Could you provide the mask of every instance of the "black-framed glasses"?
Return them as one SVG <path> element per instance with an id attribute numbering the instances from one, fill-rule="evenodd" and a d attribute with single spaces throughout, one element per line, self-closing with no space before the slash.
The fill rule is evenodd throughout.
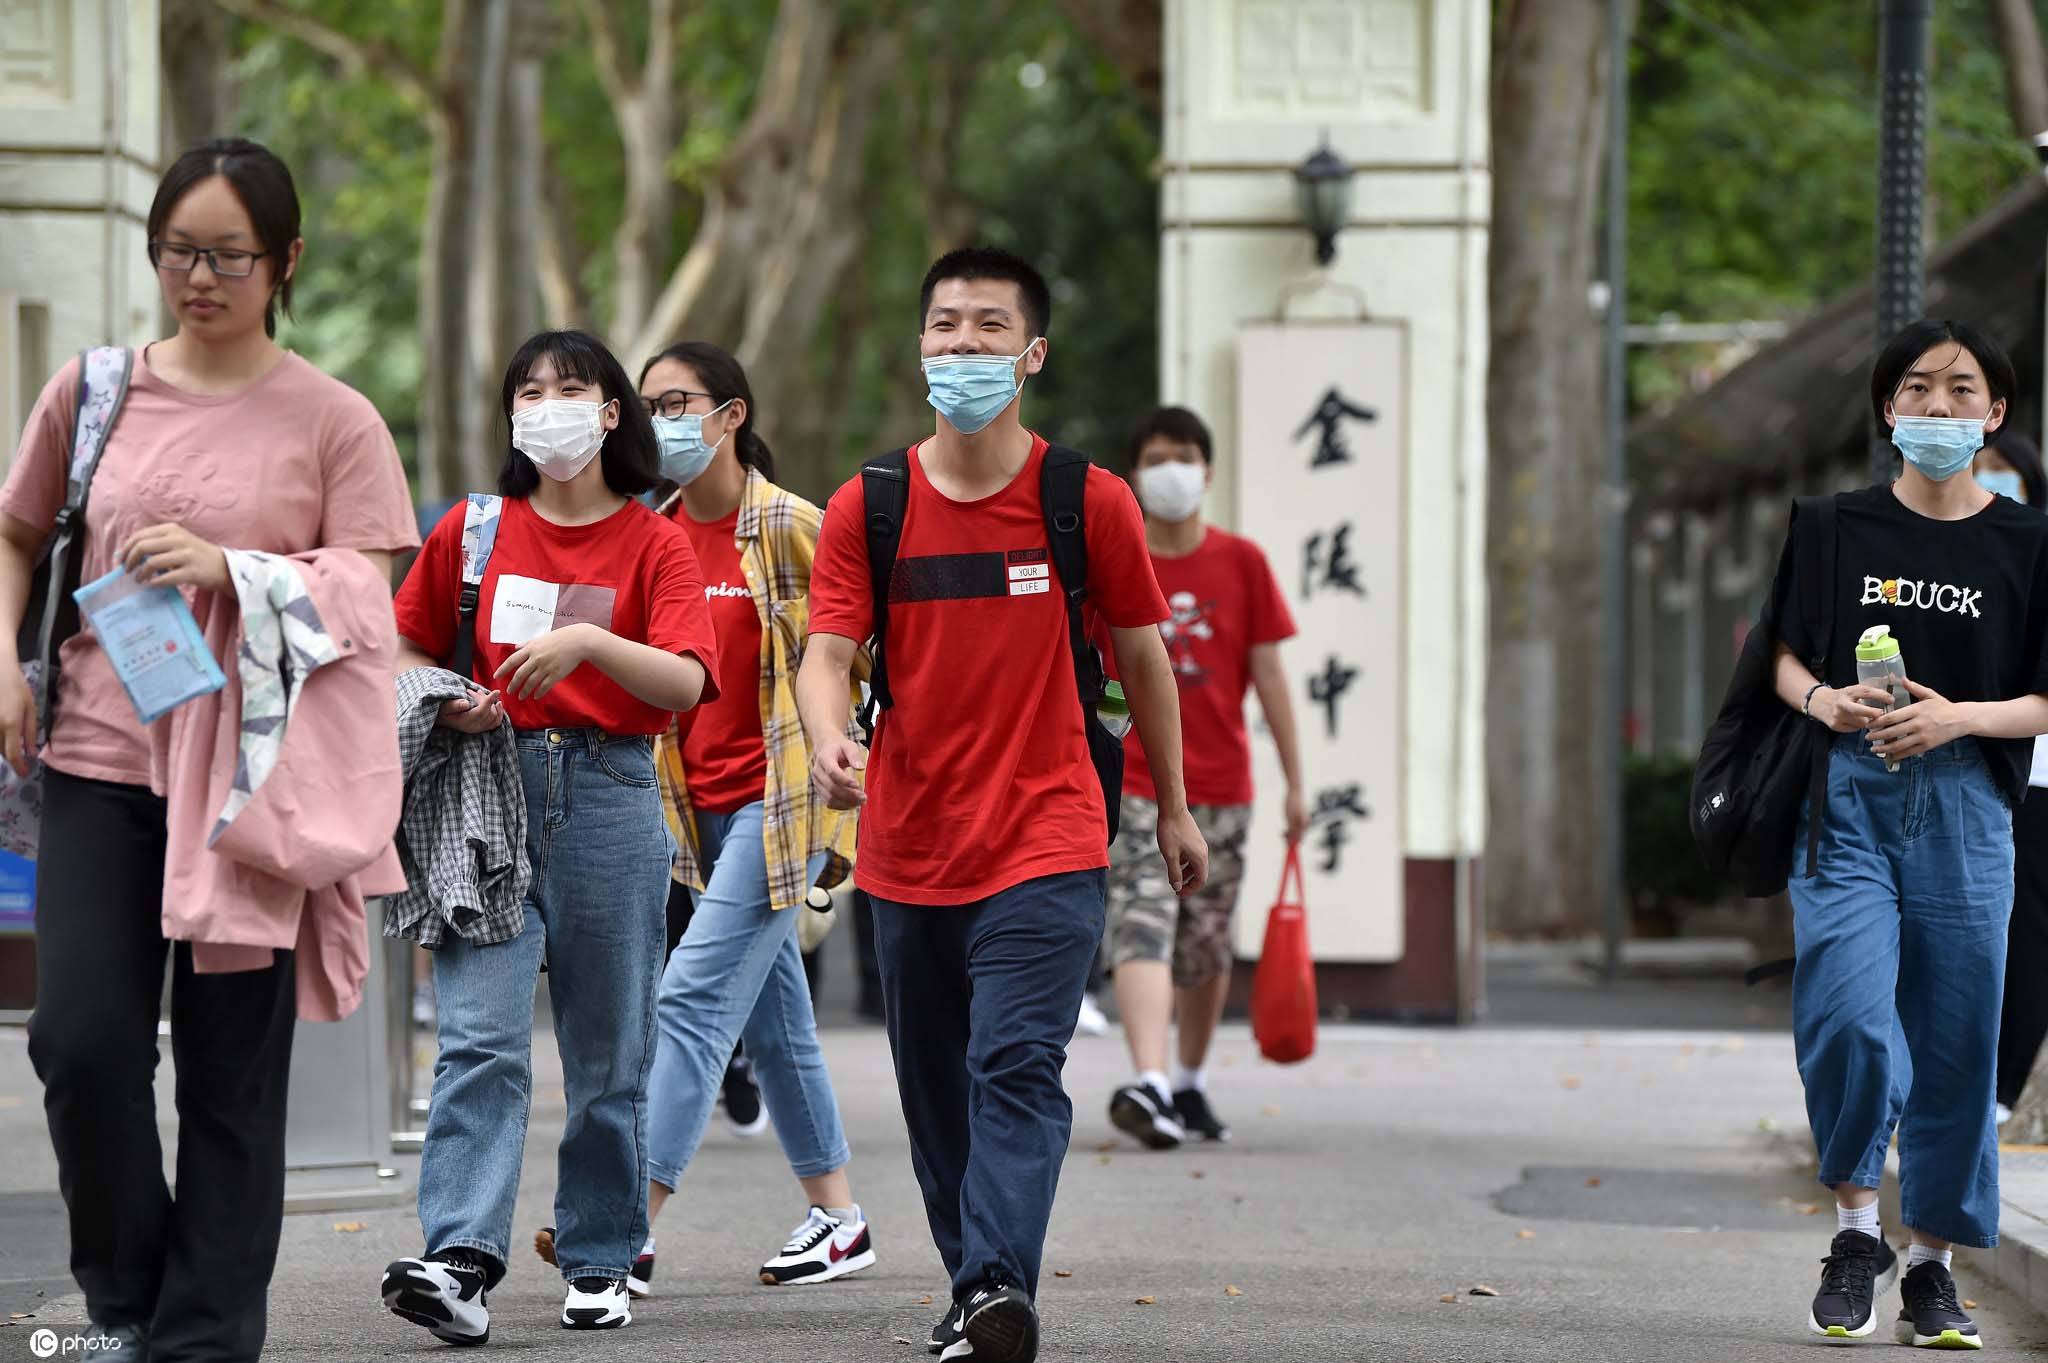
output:
<path id="1" fill-rule="evenodd" d="M 246 277 L 253 273 L 255 261 L 271 253 L 264 251 L 249 251 L 236 248 L 201 248 L 183 243 L 156 241 L 148 245 L 148 256 L 156 268 L 177 272 L 190 272 L 203 257 L 210 270 L 219 277 L 230 278 Z"/>
<path id="2" fill-rule="evenodd" d="M 671 419 L 678 418 L 686 414 L 690 399 L 701 398 L 716 404 L 715 395 L 691 390 L 669 389 L 652 399 L 642 397 L 642 406 L 650 417 L 658 416 Z"/>

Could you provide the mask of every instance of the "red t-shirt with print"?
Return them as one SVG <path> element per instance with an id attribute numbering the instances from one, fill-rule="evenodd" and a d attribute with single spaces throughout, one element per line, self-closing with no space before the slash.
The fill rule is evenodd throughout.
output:
<path id="1" fill-rule="evenodd" d="M 696 556 L 684 531 L 637 500 L 589 526 L 560 526 L 545 519 L 523 498 L 506 498 L 492 554 L 486 566 L 475 624 L 474 677 L 481 686 L 504 691 L 494 672 L 517 648 L 552 630 L 588 621 L 622 638 L 699 660 L 708 678 L 700 703 L 716 700 L 717 653 Z M 438 660 L 451 658 L 457 630 L 465 504 L 459 501 L 431 532 L 395 600 L 398 633 Z M 508 718 L 517 730 L 590 727 L 615 735 L 653 735 L 666 729 L 670 713 L 636 699 L 593 665 L 581 664 L 542 698 L 502 697 Z"/>
<path id="2" fill-rule="evenodd" d="M 1171 614 L 1160 628 L 1177 681 L 1181 713 L 1183 768 L 1186 797 L 1190 805 L 1237 805 L 1253 799 L 1250 743 L 1245 718 L 1245 697 L 1251 681 L 1250 660 L 1253 647 L 1290 638 L 1297 631 L 1282 590 L 1262 550 L 1254 541 L 1211 526 L 1195 552 L 1174 558 L 1153 554 L 1150 561 Z M 1156 788 L 1135 727 L 1127 738 L 1126 793 L 1156 801 Z"/>
<path id="3" fill-rule="evenodd" d="M 712 523 L 695 522 L 679 504 L 673 515 L 690 540 L 702 572 L 708 612 L 717 638 L 720 702 L 700 705 L 678 719 L 686 786 L 692 809 L 702 813 L 730 813 L 764 798 L 767 765 L 760 706 L 762 626 L 735 539 L 739 510 Z"/>
<path id="4" fill-rule="evenodd" d="M 1099 782 L 1089 756 L 1067 636 L 1065 605 L 1052 569 L 1039 490 L 1046 443 L 1037 437 L 1025 468 L 1000 493 L 972 502 L 953 502 L 930 485 L 913 448 L 908 499 L 891 593 L 887 648 L 893 707 L 881 720 L 868 767 L 856 879 L 861 888 L 885 900 L 934 905 L 971 904 L 1030 879 L 1107 866 L 1106 822 Z M 1157 624 L 1168 614 L 1150 569 L 1139 507 L 1124 481 L 1097 467 L 1088 471 L 1083 502 L 1091 605 L 1109 625 L 1128 629 Z M 828 505 L 811 581 L 811 631 L 867 640 L 872 617 L 864 489 L 858 476 L 839 489 Z"/>

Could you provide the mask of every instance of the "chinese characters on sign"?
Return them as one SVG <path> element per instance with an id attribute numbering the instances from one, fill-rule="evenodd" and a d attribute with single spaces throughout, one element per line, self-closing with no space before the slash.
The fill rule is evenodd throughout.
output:
<path id="1" fill-rule="evenodd" d="M 1237 531 L 1256 541 L 1278 573 L 1299 632 L 1280 649 L 1295 707 L 1310 824 L 1302 846 L 1312 953 L 1318 961 L 1394 962 L 1404 954 L 1405 872 L 1401 817 L 1407 740 L 1403 719 L 1405 565 L 1404 530 L 1406 335 L 1397 325 L 1367 324 L 1255 325 L 1242 330 L 1238 346 Z M 1255 823 L 1271 829 L 1285 787 L 1273 746 L 1263 737 L 1254 747 Z M 1246 850 L 1246 874 L 1254 886 L 1277 883 L 1284 843 L 1255 833 Z M 1263 924 L 1245 914 L 1236 945 L 1245 956 L 1256 956 Z"/>

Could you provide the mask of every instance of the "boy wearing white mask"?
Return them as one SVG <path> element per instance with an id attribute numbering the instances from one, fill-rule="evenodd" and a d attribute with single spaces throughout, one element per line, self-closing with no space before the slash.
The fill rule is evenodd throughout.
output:
<path id="1" fill-rule="evenodd" d="M 1147 564 L 1139 510 L 1123 482 L 1021 425 L 1019 391 L 1044 366 L 1051 293 L 1037 269 L 1008 252 L 979 248 L 942 256 L 922 283 L 918 345 L 937 425 L 919 445 L 872 462 L 829 501 L 811 579 L 810 632 L 797 697 L 814 756 L 813 783 L 832 807 L 862 807 L 856 882 L 870 897 L 888 1029 L 914 1165 L 954 1300 L 928 1343 L 944 1359 L 1028 1363 L 1038 1354 L 1035 1296 L 1045 1236 L 1073 1117 L 1060 1072 L 1103 929 L 1113 775 L 1122 747 L 1102 719 L 1101 670 L 1080 615 L 1105 621 L 1128 691 L 1128 710 L 1154 754 L 1161 809 L 1155 853 L 1182 894 L 1200 890 L 1208 856 L 1180 793 L 1178 700 L 1157 626 L 1168 614 Z M 888 699 L 874 730 L 872 755 L 846 736 L 849 675 L 861 640 L 878 640 L 874 690 Z M 1072 558 L 1085 546 L 1085 579 Z"/>
<path id="2" fill-rule="evenodd" d="M 1160 807 L 1152 772 L 1138 734 L 1129 735 L 1120 834 L 1111 851 L 1108 938 L 1116 998 L 1137 1077 L 1114 1092 L 1108 1109 L 1114 1125 L 1151 1149 L 1174 1148 L 1188 1138 L 1228 1141 L 1229 1130 L 1207 1102 L 1206 1059 L 1228 992 L 1233 962 L 1232 925 L 1254 797 L 1244 695 L 1255 686 L 1287 780 L 1284 815 L 1287 838 L 1298 840 L 1308 823 L 1291 698 L 1277 645 L 1296 631 L 1279 584 L 1258 544 L 1205 523 L 1202 498 L 1214 476 L 1210 430 L 1193 411 L 1169 405 L 1146 415 L 1131 439 L 1133 480 L 1143 510 L 1152 566 L 1173 615 L 1160 627 L 1180 692 L 1185 796 L 1210 851 L 1210 876 L 1202 892 L 1179 898 L 1162 878 L 1148 846 Z M 1178 1059 L 1171 1077 L 1166 1073 L 1168 1032 L 1178 1015 Z"/>
<path id="3" fill-rule="evenodd" d="M 658 442 L 639 395 L 616 359 L 594 336 L 546 331 L 525 342 L 505 374 L 502 408 L 511 433 L 496 498 L 454 508 L 432 532 L 395 600 L 401 667 L 452 670 L 438 725 L 473 736 L 510 724 L 526 806 L 525 847 L 533 878 L 522 906 L 501 918 L 461 908 L 460 889 L 450 891 L 434 959 L 439 1051 L 419 1179 L 419 1213 L 427 1252 L 391 1263 L 381 1286 L 386 1308 L 452 1344 L 484 1344 L 490 1331 L 486 1295 L 504 1277 L 532 1090 L 530 1050 L 535 988 L 544 961 L 570 1119 L 560 1150 L 552 1252 L 568 1288 L 560 1323 L 566 1329 L 611 1329 L 631 1323 L 626 1282 L 648 1233 L 645 1091 L 656 1049 L 654 1018 L 670 860 L 652 743 L 676 714 L 718 698 L 717 658 L 698 560 L 683 529 L 635 499 L 659 480 Z"/>

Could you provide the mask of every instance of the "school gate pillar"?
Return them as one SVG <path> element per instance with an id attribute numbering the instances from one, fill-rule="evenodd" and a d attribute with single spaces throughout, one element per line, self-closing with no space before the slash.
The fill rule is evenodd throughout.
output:
<path id="1" fill-rule="evenodd" d="M 1302 631 L 1282 649 L 1292 686 L 1314 828 L 1304 845 L 1311 943 L 1326 1014 L 1468 1020 L 1483 1010 L 1479 876 L 1485 834 L 1484 735 L 1486 431 L 1489 4 L 1482 0 L 1168 0 L 1165 15 L 1160 364 L 1162 399 L 1195 408 L 1218 437 L 1210 517 L 1261 542 Z M 1241 961 L 1254 961 L 1280 870 L 1278 761 L 1253 704 L 1258 808 L 1249 848 L 1236 947 Z M 1324 268 L 1296 203 L 1294 169 L 1325 143 L 1355 171 L 1348 224 Z"/>

